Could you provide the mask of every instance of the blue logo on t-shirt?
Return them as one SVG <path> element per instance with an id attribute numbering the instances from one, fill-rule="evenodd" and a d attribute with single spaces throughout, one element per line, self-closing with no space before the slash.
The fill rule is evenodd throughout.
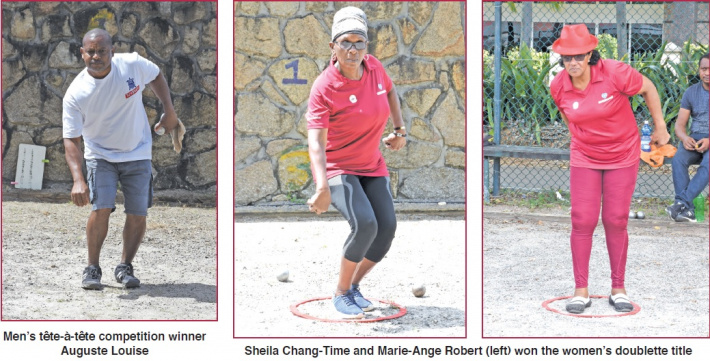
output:
<path id="1" fill-rule="evenodd" d="M 125 94 L 125 98 L 127 99 L 129 98 L 135 94 L 140 90 L 140 87 L 135 84 L 134 79 L 129 77 L 127 81 L 129 89 L 129 92 Z"/>

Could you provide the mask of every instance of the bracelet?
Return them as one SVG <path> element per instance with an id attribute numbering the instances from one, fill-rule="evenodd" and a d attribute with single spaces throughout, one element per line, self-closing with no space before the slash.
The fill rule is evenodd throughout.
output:
<path id="1" fill-rule="evenodd" d="M 394 129 L 395 131 L 400 130 L 406 130 L 406 127 L 404 126 L 400 126 L 402 127 L 394 127 Z"/>
<path id="2" fill-rule="evenodd" d="M 391 134 L 395 136 L 395 137 L 399 137 L 406 138 L 407 136 L 407 134 L 400 133 L 394 132 Z"/>

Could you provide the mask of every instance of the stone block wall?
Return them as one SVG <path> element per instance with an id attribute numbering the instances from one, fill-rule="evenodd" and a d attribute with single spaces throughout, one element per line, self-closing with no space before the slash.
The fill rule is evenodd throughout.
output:
<path id="1" fill-rule="evenodd" d="M 85 68 L 80 52 L 81 40 L 88 30 L 98 27 L 104 28 L 111 34 L 117 53 L 136 52 L 157 64 L 168 81 L 176 111 L 187 130 L 181 154 L 174 153 L 169 136 L 153 136 L 154 189 L 213 190 L 216 186 L 216 76 L 217 2 L 2 2 L 2 154 L 3 160 L 2 179 L 5 186 L 14 181 L 19 143 L 47 146 L 47 163 L 45 168 L 43 183 L 71 183 L 72 178 L 65 161 L 62 134 L 62 97 L 76 75 Z M 151 125 L 157 122 L 163 108 L 159 101 L 149 88 L 142 94 Z"/>
<path id="2" fill-rule="evenodd" d="M 465 173 L 465 10 L 463 2 L 234 2 L 234 15 L 235 196 L 238 206 L 263 202 L 307 199 L 313 192 L 307 146 L 306 114 L 309 92 L 314 80 L 326 66 L 330 57 L 329 42 L 333 16 L 338 9 L 348 5 L 360 7 L 368 15 L 368 52 L 380 60 L 395 83 L 409 135 L 407 146 L 396 153 L 381 147 L 390 171 L 395 198 L 413 200 L 464 201 Z M 384 135 L 393 131 L 390 123 Z"/>

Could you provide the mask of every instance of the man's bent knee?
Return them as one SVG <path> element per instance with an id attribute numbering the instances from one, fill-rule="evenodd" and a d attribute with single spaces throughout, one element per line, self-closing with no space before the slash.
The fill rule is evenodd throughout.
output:
<path id="1" fill-rule="evenodd" d="M 90 215 L 90 216 L 102 218 L 108 218 L 114 210 L 111 208 L 100 208 L 92 211 Z"/>

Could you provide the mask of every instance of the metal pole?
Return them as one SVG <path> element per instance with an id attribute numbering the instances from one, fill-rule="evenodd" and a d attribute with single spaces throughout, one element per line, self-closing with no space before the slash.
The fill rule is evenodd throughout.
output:
<path id="1" fill-rule="evenodd" d="M 523 3 L 522 15 L 521 30 L 522 28 L 521 37 L 521 44 L 525 43 L 530 49 L 534 48 L 534 41 L 533 7 L 532 1 Z"/>
<path id="2" fill-rule="evenodd" d="M 501 89 L 501 33 L 502 2 L 495 2 L 494 6 L 495 12 L 495 20 L 494 31 L 495 33 L 494 64 L 494 142 L 496 145 L 500 144 L 501 138 L 500 130 L 501 112 L 501 99 L 500 95 Z M 500 158 L 494 158 L 493 181 L 493 195 L 498 197 L 500 190 Z"/>
<path id="3" fill-rule="evenodd" d="M 626 8 L 626 3 L 623 1 L 618 1 L 616 4 L 616 12 L 617 34 L 617 48 L 619 59 L 621 59 L 627 52 L 627 31 Z"/>

